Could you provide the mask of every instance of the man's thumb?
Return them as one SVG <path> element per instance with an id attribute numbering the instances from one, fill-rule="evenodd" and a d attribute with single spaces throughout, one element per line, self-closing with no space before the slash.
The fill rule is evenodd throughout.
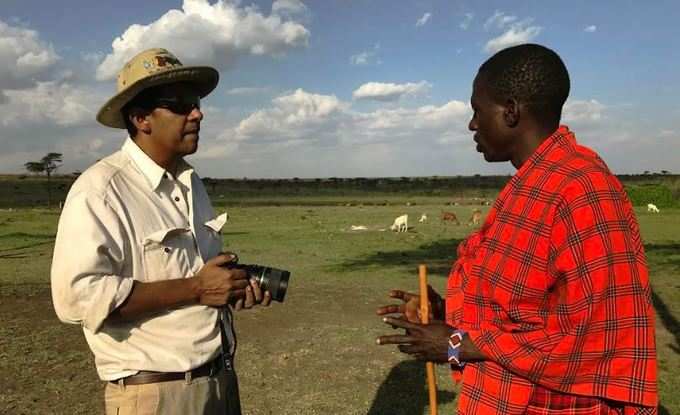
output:
<path id="1" fill-rule="evenodd" d="M 237 262 L 238 258 L 237 254 L 232 253 L 228 252 L 226 253 L 222 253 L 207 262 L 212 263 L 219 266 L 233 262 Z"/>

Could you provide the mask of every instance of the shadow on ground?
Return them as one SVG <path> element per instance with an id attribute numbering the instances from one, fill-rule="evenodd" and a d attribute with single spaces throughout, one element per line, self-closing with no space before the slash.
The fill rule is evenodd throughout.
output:
<path id="1" fill-rule="evenodd" d="M 387 377 L 379 388 L 367 415 L 402 415 L 425 414 L 425 408 L 430 406 L 426 382 L 425 363 L 412 360 L 401 362 L 392 368 Z M 437 397 L 438 405 L 455 400 L 455 394 L 448 391 L 438 391 Z"/>
<path id="2" fill-rule="evenodd" d="M 24 245 L 8 248 L 0 249 L 0 259 L 19 259 L 27 257 L 30 254 L 29 249 L 53 243 L 56 235 L 52 234 L 29 234 L 20 232 L 18 233 L 13 233 L 2 235 L 0 235 L 0 240 L 6 239 L 10 240 L 18 238 L 24 240 L 36 241 Z"/>
<path id="3" fill-rule="evenodd" d="M 659 264 L 680 268 L 680 243 L 656 244 L 648 243 L 650 244 L 644 244 L 645 253 L 649 256 L 659 256 Z"/>
<path id="4" fill-rule="evenodd" d="M 675 353 L 680 354 L 680 321 L 674 316 L 669 308 L 664 302 L 662 298 L 654 291 L 652 291 L 652 300 L 655 310 L 664 326 L 673 336 L 675 340 L 675 344 L 668 345 Z M 680 243 L 672 243 L 668 244 L 645 244 L 645 251 L 648 256 L 660 257 L 654 260 L 665 266 L 674 267 L 680 269 Z M 680 288 L 679 284 L 672 288 Z"/>
<path id="5" fill-rule="evenodd" d="M 349 260 L 334 267 L 334 271 L 351 271 L 360 270 L 370 266 L 381 266 L 392 267 L 397 266 L 405 268 L 412 269 L 423 263 L 428 264 L 428 274 L 443 277 L 447 277 L 453 263 L 457 257 L 456 252 L 458 246 L 462 239 L 446 239 L 422 245 L 416 248 L 410 250 L 388 251 L 378 251 L 369 255 Z"/>

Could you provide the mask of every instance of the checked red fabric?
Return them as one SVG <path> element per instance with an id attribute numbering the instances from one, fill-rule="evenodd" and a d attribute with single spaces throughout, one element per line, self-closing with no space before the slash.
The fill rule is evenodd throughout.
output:
<path id="1" fill-rule="evenodd" d="M 467 331 L 472 341 L 491 360 L 468 364 L 462 374 L 462 388 L 459 400 L 459 414 L 524 414 L 539 385 L 557 393 L 594 397 L 623 403 L 625 415 L 656 413 L 657 398 L 654 317 L 645 256 L 634 211 L 622 185 L 594 151 L 577 144 L 574 136 L 566 126 L 562 126 L 537 148 L 500 193 L 481 228 L 458 246 L 458 257 L 449 276 L 446 300 L 447 324 Z"/>

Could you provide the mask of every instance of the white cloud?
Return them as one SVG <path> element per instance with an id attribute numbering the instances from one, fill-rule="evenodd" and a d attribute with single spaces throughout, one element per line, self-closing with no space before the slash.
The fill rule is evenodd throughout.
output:
<path id="1" fill-rule="evenodd" d="M 469 106 L 465 103 L 453 100 L 441 106 L 428 105 L 416 108 L 381 109 L 370 113 L 354 113 L 352 117 L 354 132 L 349 136 L 351 140 L 360 142 L 390 140 L 398 138 L 412 139 L 418 142 L 429 136 L 432 141 L 438 143 L 453 141 L 470 136 L 467 129 L 470 112 Z"/>
<path id="2" fill-rule="evenodd" d="M 591 33 L 596 32 L 597 28 L 597 26 L 595 25 L 590 25 L 585 28 L 584 29 L 585 32 Z"/>
<path id="3" fill-rule="evenodd" d="M 102 52 L 97 51 L 93 52 L 81 52 L 81 59 L 85 62 L 95 65 L 99 65 L 103 60 L 105 56 L 106 55 Z"/>
<path id="4" fill-rule="evenodd" d="M 433 142 L 449 141 L 462 135 L 469 136 L 467 132 L 467 124 L 470 114 L 469 105 L 460 101 L 451 101 L 441 106 L 430 105 L 414 108 L 381 109 L 371 112 L 359 112 L 352 110 L 351 104 L 340 100 L 334 95 L 315 94 L 299 89 L 289 94 L 272 99 L 272 106 L 255 112 L 239 122 L 236 126 L 228 128 L 220 135 L 220 140 L 226 143 L 262 143 L 283 145 L 288 146 L 311 142 L 339 143 L 374 142 L 410 137 L 416 140 L 422 140 L 422 131 L 428 132 L 433 135 Z"/>
<path id="5" fill-rule="evenodd" d="M 378 58 L 377 53 L 380 48 L 380 44 L 376 44 L 371 51 L 364 51 L 354 55 L 350 56 L 350 63 L 353 65 L 360 65 L 382 64 L 381 60 Z"/>
<path id="6" fill-rule="evenodd" d="M 474 13 L 465 13 L 462 21 L 460 22 L 459 27 L 463 30 L 467 30 L 469 27 L 474 17 Z"/>
<path id="7" fill-rule="evenodd" d="M 275 0 L 272 4 L 272 13 L 276 14 L 289 13 L 302 13 L 307 11 L 307 7 L 302 1 L 298 0 Z"/>
<path id="8" fill-rule="evenodd" d="M 351 102 L 343 102 L 333 95 L 316 94 L 299 89 L 274 99 L 269 107 L 256 111 L 223 131 L 216 141 L 204 140 L 200 151 L 193 157 L 202 160 L 201 165 L 209 175 L 224 175 L 224 165 L 232 169 L 237 177 L 294 177 L 369 176 L 442 174 L 441 166 L 455 165 L 457 170 L 471 174 L 478 171 L 475 166 L 482 164 L 479 157 L 475 157 L 470 133 L 467 128 L 471 111 L 468 103 L 453 100 L 440 106 L 428 105 L 415 108 L 393 108 L 364 112 L 353 110 Z M 215 174 L 209 166 L 223 166 Z"/>
<path id="9" fill-rule="evenodd" d="M 564 105 L 562 117 L 563 122 L 570 123 L 574 122 L 584 124 L 600 122 L 607 107 L 594 99 L 590 100 L 568 100 Z"/>
<path id="10" fill-rule="evenodd" d="M 542 31 L 542 27 L 533 25 L 531 25 L 533 19 L 526 19 L 519 22 L 513 23 L 510 26 L 503 34 L 488 41 L 483 49 L 488 53 L 494 53 L 505 48 L 512 46 L 529 42 L 537 36 Z"/>
<path id="11" fill-rule="evenodd" d="M 415 26 L 418 27 L 425 25 L 429 20 L 431 17 L 431 13 L 427 12 L 429 13 L 424 13 L 424 15 L 420 18 L 417 21 Z"/>
<path id="12" fill-rule="evenodd" d="M 275 0 L 272 4 L 272 14 L 274 14 L 286 17 L 291 17 L 297 15 L 304 15 L 308 13 L 308 8 L 302 1 L 298 0 Z"/>
<path id="13" fill-rule="evenodd" d="M 424 80 L 417 83 L 407 83 L 401 84 L 389 83 L 371 82 L 363 84 L 353 92 L 353 99 L 368 99 L 380 101 L 394 101 L 399 100 L 402 96 L 415 95 L 425 93 L 431 89 L 432 85 Z"/>
<path id="14" fill-rule="evenodd" d="M 351 56 L 350 59 L 351 64 L 356 65 L 366 65 L 368 64 L 371 57 L 375 54 L 371 52 L 362 52 L 358 54 L 356 54 Z"/>
<path id="15" fill-rule="evenodd" d="M 233 95 L 240 96 L 255 95 L 264 93 L 268 93 L 271 89 L 270 87 L 237 87 L 229 89 L 226 93 L 228 95 Z"/>
<path id="16" fill-rule="evenodd" d="M 507 15 L 503 12 L 496 10 L 492 16 L 488 18 L 484 24 L 484 29 L 489 30 L 493 28 L 502 29 L 507 25 L 517 20 L 517 16 Z"/>
<path id="17" fill-rule="evenodd" d="M 106 97 L 92 90 L 76 87 L 66 82 L 56 81 L 49 81 L 45 82 L 38 82 L 34 88 L 15 90 L 5 90 L 7 101 L 0 112 L 0 124 L 4 127 L 18 127 L 27 124 L 37 125 L 44 124 L 68 127 L 90 123 L 94 121 L 95 113 Z"/>
<path id="18" fill-rule="evenodd" d="M 38 32 L 31 30 L 9 25 L 0 20 L 0 76 L 0 91 L 7 89 L 27 88 L 34 85 L 36 76 L 43 74 L 53 66 L 60 58 L 54 51 L 52 46 L 41 40 Z"/>
<path id="19" fill-rule="evenodd" d="M 242 54 L 280 56 L 290 49 L 307 45 L 310 34 L 309 30 L 298 22 L 285 20 L 279 14 L 263 15 L 255 6 L 239 7 L 239 3 L 226 0 L 218 0 L 214 5 L 205 0 L 184 0 L 181 10 L 170 10 L 157 20 L 147 25 L 134 24 L 112 42 L 112 53 L 108 54 L 97 69 L 97 79 L 102 80 L 112 79 L 125 62 L 142 50 L 164 44 L 185 63 L 197 63 L 217 66 L 222 68 L 232 63 Z M 280 12 L 292 10 L 300 2 L 287 1 L 274 3 Z"/>
<path id="20" fill-rule="evenodd" d="M 333 122 L 336 116 L 341 114 L 348 105 L 343 103 L 334 95 L 325 95 L 313 94 L 298 88 L 294 93 L 274 98 L 272 108 L 257 111 L 240 122 L 228 135 L 238 141 L 253 139 L 267 141 L 277 141 L 281 138 L 292 140 L 305 137 L 310 138 L 314 137 L 313 132 L 322 133 L 323 127 Z"/>

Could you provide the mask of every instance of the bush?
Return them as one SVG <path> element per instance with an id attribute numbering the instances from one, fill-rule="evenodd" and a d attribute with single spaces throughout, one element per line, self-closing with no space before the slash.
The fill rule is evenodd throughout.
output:
<path id="1" fill-rule="evenodd" d="M 672 190 L 664 184 L 647 184 L 643 185 L 627 185 L 626 190 L 631 201 L 634 206 L 645 206 L 649 203 L 652 203 L 661 208 L 667 208 L 676 206 L 678 202 Z"/>

